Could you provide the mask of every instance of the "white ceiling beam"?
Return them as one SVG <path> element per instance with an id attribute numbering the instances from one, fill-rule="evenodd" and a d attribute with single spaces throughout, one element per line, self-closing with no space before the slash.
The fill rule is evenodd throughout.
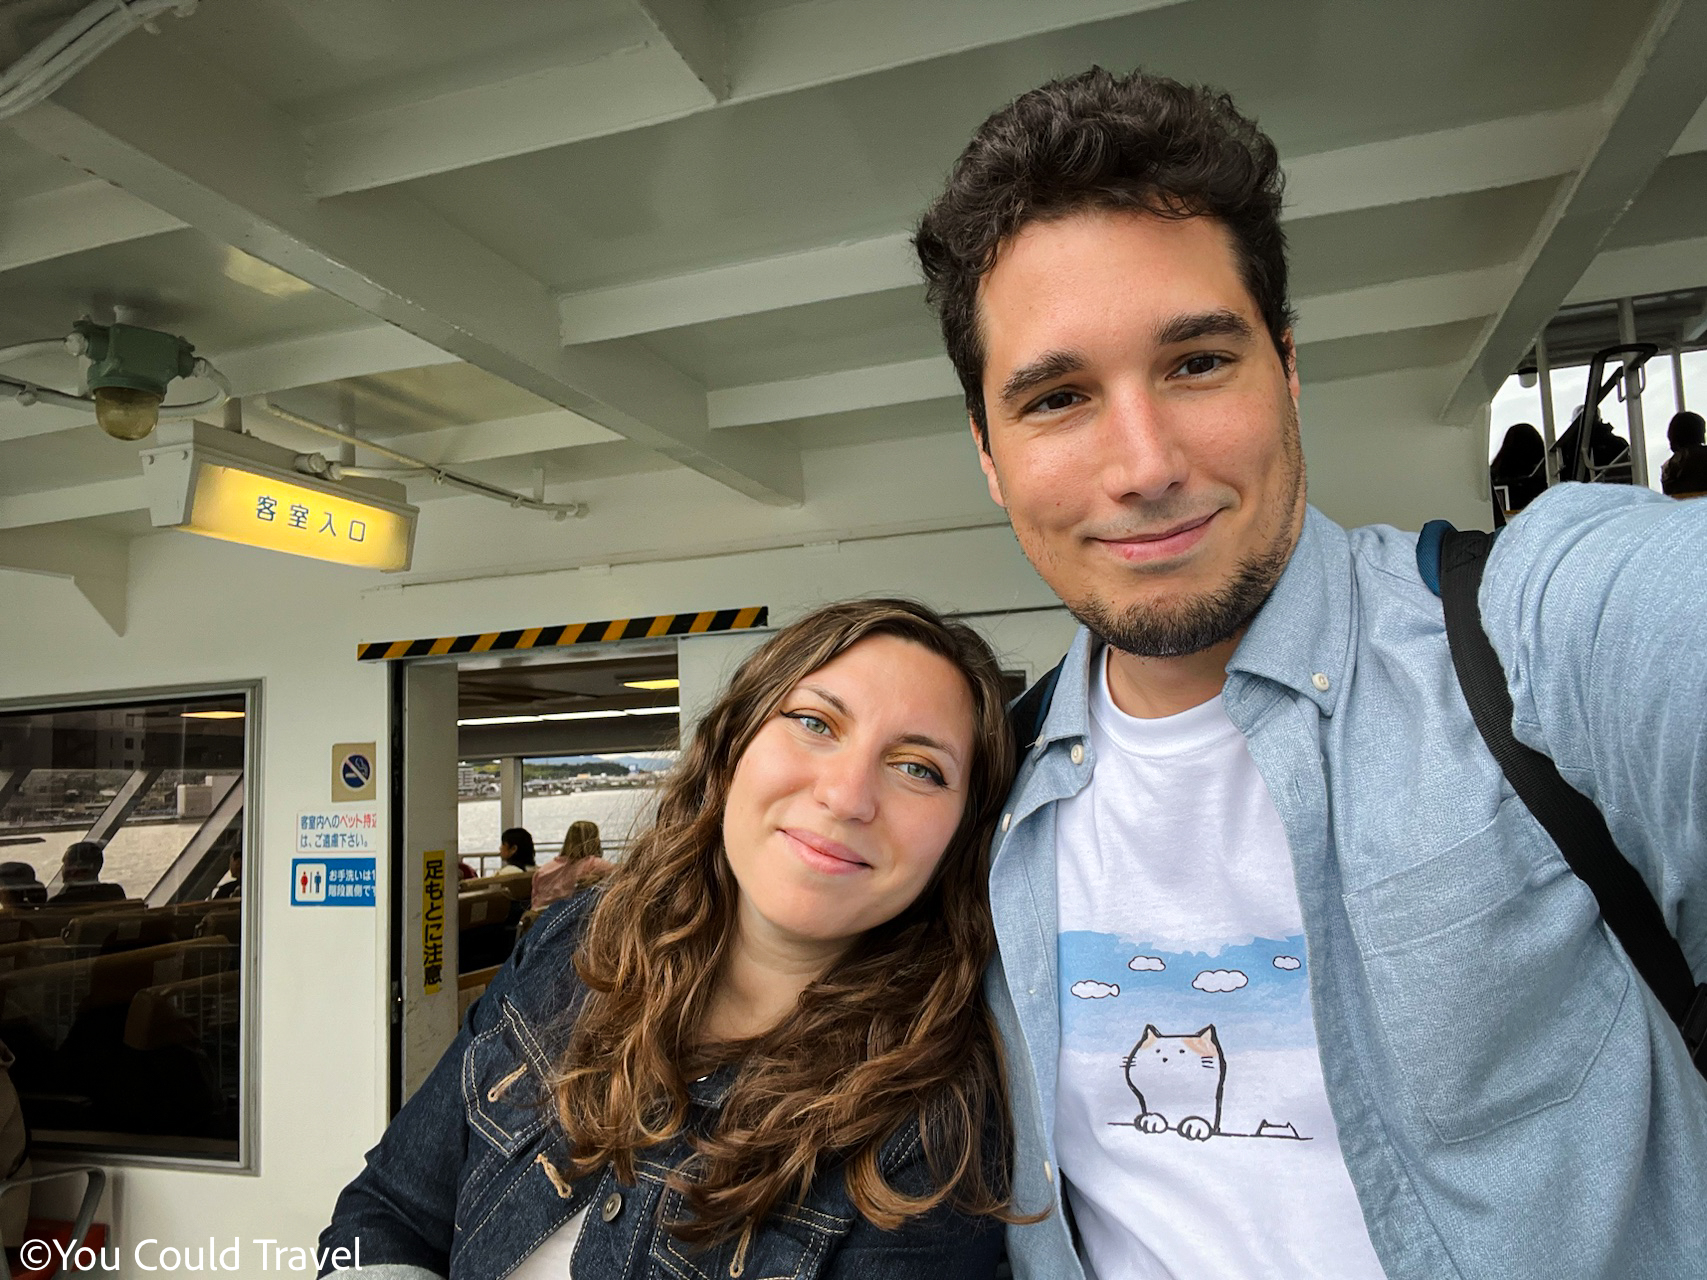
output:
<path id="1" fill-rule="evenodd" d="M 713 427 L 724 428 L 778 422 L 962 395 L 961 385 L 947 356 L 939 356 L 911 361 L 840 371 L 802 378 L 708 391 L 708 411 Z"/>
<path id="2" fill-rule="evenodd" d="M 1500 310 L 1490 318 L 1463 364 L 1455 389 L 1440 412 L 1443 422 L 1465 422 L 1489 402 L 1598 255 L 1599 247 L 1625 210 L 1633 203 L 1701 107 L 1707 86 L 1700 72 L 1700 51 L 1707 46 L 1707 0 L 1664 0 L 1644 30 L 1606 98 L 1603 127 L 1586 162 L 1551 203 L 1520 261 L 1522 274 Z"/>
<path id="3" fill-rule="evenodd" d="M 909 233 L 901 232 L 867 240 L 833 245 L 657 279 L 564 295 L 558 300 L 562 340 L 566 345 L 603 341 L 677 327 L 921 284 Z"/>
<path id="4" fill-rule="evenodd" d="M 1564 305 L 1599 301 L 1707 286 L 1707 236 L 1607 251 L 1599 254 L 1564 299 Z"/>
<path id="5" fill-rule="evenodd" d="M 129 572 L 129 539 L 89 529 L 51 528 L 18 528 L 0 532 L 0 569 L 70 580 L 116 635 L 123 636 L 127 625 Z"/>
<path id="6" fill-rule="evenodd" d="M 992 0 L 819 0 L 766 10 L 734 28 L 719 32 L 705 0 L 644 0 L 643 6 L 660 37 L 578 66 L 478 83 L 426 99 L 319 125 L 310 134 L 313 162 L 310 181 L 314 194 L 323 197 L 367 190 L 668 121 L 720 105 L 717 74 L 699 74 L 716 61 L 710 49 L 723 45 L 728 103 L 755 100 L 1051 31 L 1166 6 L 1181 0 Z"/>
<path id="7" fill-rule="evenodd" d="M 51 259 L 181 229 L 187 224 L 105 181 L 89 180 L 38 193 L 0 206 L 0 273 Z"/>
<path id="8" fill-rule="evenodd" d="M 662 36 L 584 63 L 521 74 L 503 81 L 479 83 L 425 99 L 315 126 L 307 132 L 311 161 L 308 178 L 315 196 L 326 197 L 364 191 L 671 120 L 715 105 L 716 99 L 667 39 Z"/>
<path id="9" fill-rule="evenodd" d="M 638 5 L 647 20 L 706 89 L 714 101 L 722 101 L 729 96 L 730 88 L 726 33 L 718 16 L 710 10 L 706 0 L 638 0 Z"/>
<path id="10" fill-rule="evenodd" d="M 1364 335 L 1433 326 L 1493 315 L 1508 295 L 1517 275 L 1513 263 L 1493 267 L 1397 281 L 1298 300 L 1297 345 Z"/>
<path id="11" fill-rule="evenodd" d="M 1292 220 L 1484 190 L 1562 175 L 1575 170 L 1589 153 L 1602 122 L 1599 105 L 1591 104 L 1563 110 L 1495 120 L 1298 157 L 1283 162 L 1287 177 L 1285 219 Z"/>
<path id="12" fill-rule="evenodd" d="M 317 334 L 209 355 L 211 362 L 231 380 L 236 395 L 248 396 L 345 379 L 367 377 L 402 370 L 458 362 L 458 357 L 394 325 L 380 323 L 354 329 Z"/>
<path id="13" fill-rule="evenodd" d="M 788 505 L 802 501 L 799 452 L 774 439 L 721 437 L 706 425 L 703 389 L 643 348 L 628 343 L 566 350 L 560 345 L 556 302 L 539 282 L 401 192 L 376 192 L 339 201 L 317 201 L 304 189 L 305 155 L 294 121 L 209 67 L 196 64 L 172 45 L 123 43 L 103 55 L 98 75 L 80 74 L 50 100 L 11 119 L 12 127 L 30 143 L 134 192 L 211 235 L 495 375 L 763 502 Z"/>
<path id="14" fill-rule="evenodd" d="M 713 390 L 707 393 L 708 415 L 715 428 L 745 427 L 959 396 L 963 390 L 947 356 L 939 356 L 792 379 Z M 1297 338 L 1300 345 L 1361 335 L 1421 328 L 1492 315 L 1510 291 L 1516 267 L 1509 265 L 1405 280 L 1299 300 Z"/>
<path id="15" fill-rule="evenodd" d="M 555 411 L 387 437 L 376 442 L 439 466 L 457 466 L 548 452 L 623 439 L 618 434 L 569 411 Z"/>
<path id="16" fill-rule="evenodd" d="M 1703 103 L 1670 150 L 1670 155 L 1676 155 L 1707 151 L 1707 102 Z"/>
<path id="17" fill-rule="evenodd" d="M 1572 172 L 1585 159 L 1601 118 L 1600 107 L 1592 106 L 1511 118 L 1300 157 L 1287 161 L 1288 199 L 1282 216 L 1287 221 L 1511 185 Z M 920 284 L 909 231 L 681 274 L 563 295 L 559 300 L 563 341 L 568 344 L 594 342 Z"/>
<path id="18" fill-rule="evenodd" d="M 136 476 L 0 497 L 0 531 L 149 509 L 149 500 L 140 471 Z"/>

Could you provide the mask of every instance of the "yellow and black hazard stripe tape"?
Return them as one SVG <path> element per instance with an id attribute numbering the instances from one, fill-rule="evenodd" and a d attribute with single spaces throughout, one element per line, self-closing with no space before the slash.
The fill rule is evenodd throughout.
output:
<path id="1" fill-rule="evenodd" d="M 364 643 L 358 644 L 358 660 L 372 661 L 550 648 L 638 639 L 699 634 L 757 628 L 768 625 L 768 607 L 749 607 L 745 608 L 658 615 L 446 637 Z"/>

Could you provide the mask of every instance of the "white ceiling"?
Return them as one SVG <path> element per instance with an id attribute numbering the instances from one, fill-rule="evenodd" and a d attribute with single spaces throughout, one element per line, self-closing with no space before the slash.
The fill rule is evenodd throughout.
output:
<path id="1" fill-rule="evenodd" d="M 106 321 L 117 304 L 190 339 L 252 397 L 295 390 L 366 434 L 501 484 L 571 489 L 605 477 L 690 469 L 763 505 L 808 502 L 815 451 L 963 431 L 956 391 L 906 245 L 910 227 L 974 126 L 1018 91 L 1089 64 L 1150 69 L 1222 86 L 1275 137 L 1286 163 L 1301 372 L 1308 383 L 1429 365 L 1457 369 L 1443 419 L 1462 420 L 1489 397 L 1564 299 L 1707 285 L 1707 0 L 1448 0 L 523 0 L 225 0 L 118 44 L 46 103 L 0 124 L 0 345 L 62 334 L 81 313 Z M 73 520 L 88 537 L 123 538 L 145 530 L 135 453 L 72 412 L 0 404 L 0 566 L 12 531 Z M 300 448 L 321 447 L 256 411 L 252 429 Z M 74 379 L 69 360 L 17 371 Z"/>

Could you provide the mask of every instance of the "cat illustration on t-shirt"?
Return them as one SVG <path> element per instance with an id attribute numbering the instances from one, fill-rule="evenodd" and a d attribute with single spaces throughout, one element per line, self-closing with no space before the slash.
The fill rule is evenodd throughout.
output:
<path id="1" fill-rule="evenodd" d="M 1157 1133 L 1172 1129 L 1184 1138 L 1203 1141 L 1220 1132 L 1222 1101 L 1226 1069 L 1225 1059 L 1213 1023 L 1190 1035 L 1164 1035 L 1151 1023 L 1124 1061 L 1126 1079 L 1141 1107 L 1134 1123 L 1141 1132 Z"/>

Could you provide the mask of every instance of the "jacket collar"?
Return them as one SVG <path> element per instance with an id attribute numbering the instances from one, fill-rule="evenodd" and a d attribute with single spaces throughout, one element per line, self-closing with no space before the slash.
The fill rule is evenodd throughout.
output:
<path id="1" fill-rule="evenodd" d="M 1249 626 L 1226 669 L 1276 682 L 1312 700 L 1324 715 L 1332 715 L 1349 662 L 1352 599 L 1350 545 L 1347 531 L 1309 506 L 1300 537 L 1277 583 Z M 1101 644 L 1081 625 L 1064 660 L 1049 710 L 1036 744 L 1041 749 L 1056 741 L 1084 738 L 1088 731 L 1090 663 Z"/>

